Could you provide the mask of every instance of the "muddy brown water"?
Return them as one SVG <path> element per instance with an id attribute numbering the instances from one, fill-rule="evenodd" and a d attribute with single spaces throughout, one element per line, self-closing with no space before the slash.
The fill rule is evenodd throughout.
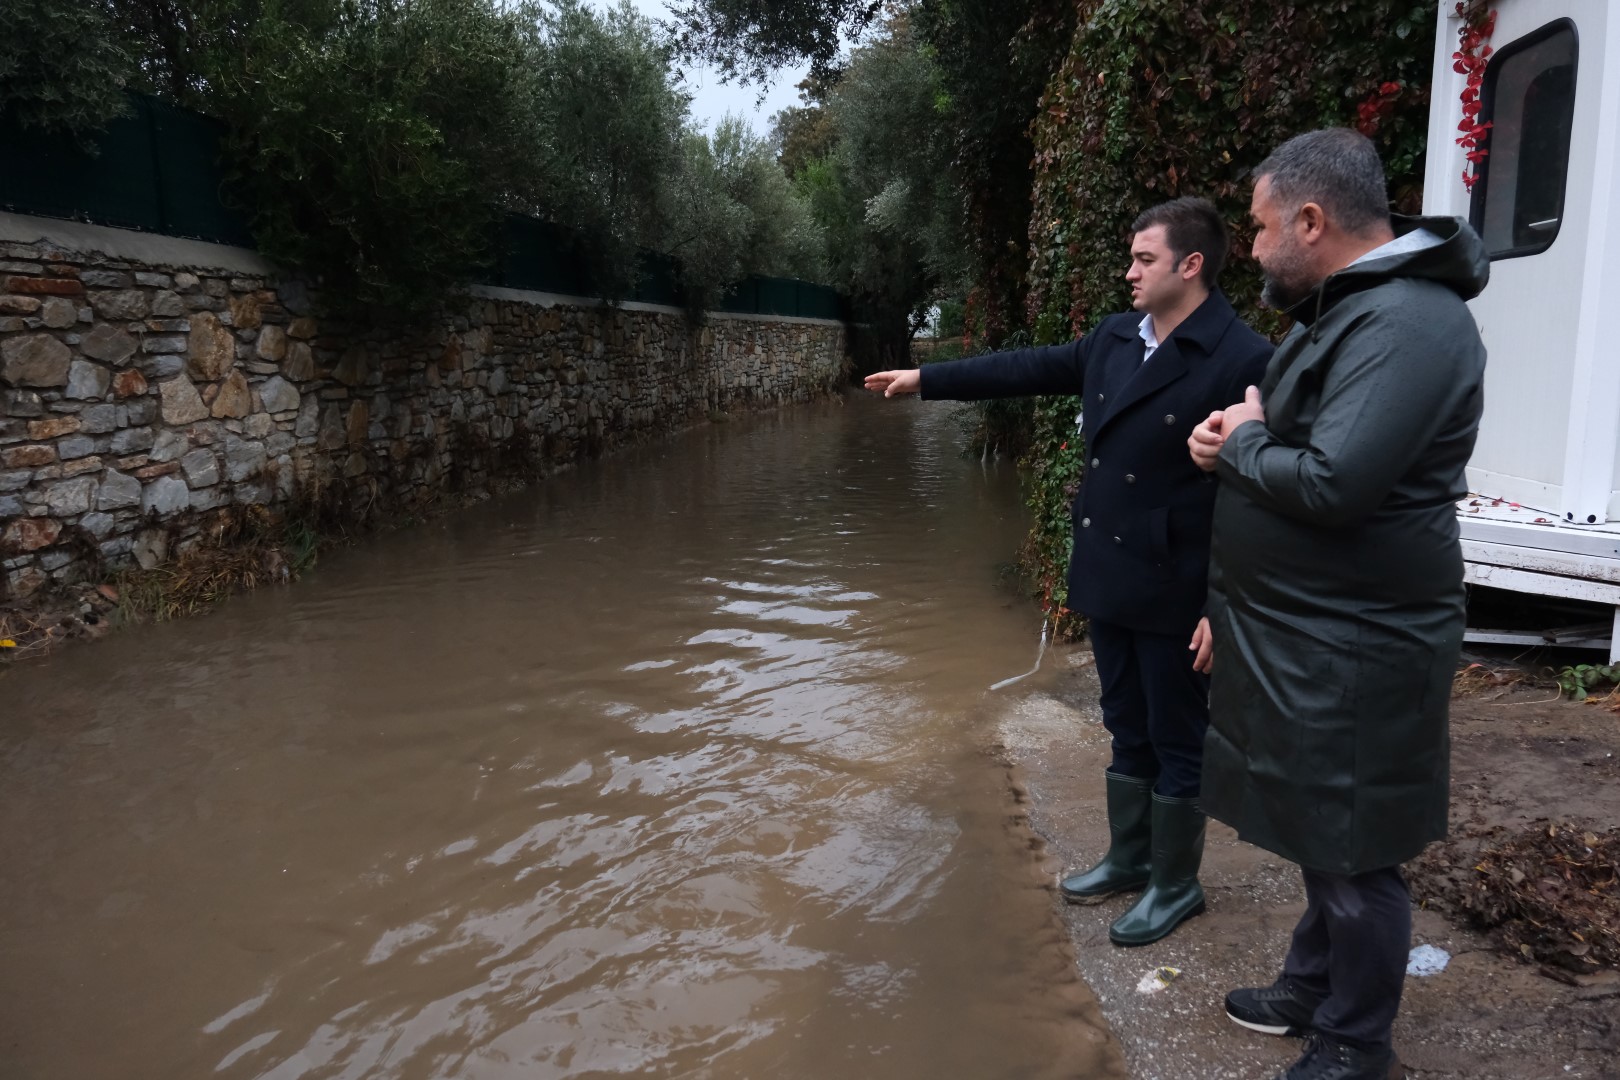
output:
<path id="1" fill-rule="evenodd" d="M 1122 1075 L 1118 1051 L 1081 982 L 1002 768 L 985 750 L 1010 694 L 986 688 L 1033 662 L 1038 619 L 1002 578 L 1025 525 L 1013 468 L 961 458 L 949 406 L 853 397 L 698 431 L 589 465 L 521 493 L 330 556 L 298 585 L 237 599 L 201 618 L 120 633 L 0 675 L 0 1076 L 55 1077 L 1110 1077 Z"/>

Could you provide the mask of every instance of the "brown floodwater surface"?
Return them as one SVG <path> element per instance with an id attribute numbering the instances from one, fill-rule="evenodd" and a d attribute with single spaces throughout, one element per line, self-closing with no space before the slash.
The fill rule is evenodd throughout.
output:
<path id="1" fill-rule="evenodd" d="M 951 407 L 857 396 L 701 430 L 591 464 L 512 496 L 331 554 L 298 585 L 235 599 L 201 618 L 132 630 L 0 673 L 0 1072 L 4 1078 L 713 1077 L 1121 1077 L 1124 1069 L 1073 961 L 1002 769 L 986 751 L 998 716 L 1023 688 L 986 689 L 1033 662 L 1039 616 L 1002 578 L 1025 526 L 1013 467 L 962 458 Z"/>

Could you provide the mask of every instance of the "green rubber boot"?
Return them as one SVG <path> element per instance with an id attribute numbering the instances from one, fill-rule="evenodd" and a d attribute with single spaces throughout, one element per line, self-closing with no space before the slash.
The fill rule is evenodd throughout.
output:
<path id="1" fill-rule="evenodd" d="M 1152 797 L 1152 869 L 1147 889 L 1136 903 L 1111 925 L 1108 936 L 1118 946 L 1137 946 L 1149 944 L 1166 936 L 1183 921 L 1204 912 L 1206 906 L 1204 893 L 1197 879 L 1204 845 L 1205 818 L 1196 798 L 1168 798 L 1154 793 Z"/>
<path id="2" fill-rule="evenodd" d="M 1061 881 L 1060 892 L 1067 901 L 1082 904 L 1094 904 L 1120 892 L 1139 890 L 1148 884 L 1152 864 L 1151 833 L 1152 780 L 1134 778 L 1105 771 L 1106 800 L 1111 844 L 1101 861 L 1088 870 Z"/>

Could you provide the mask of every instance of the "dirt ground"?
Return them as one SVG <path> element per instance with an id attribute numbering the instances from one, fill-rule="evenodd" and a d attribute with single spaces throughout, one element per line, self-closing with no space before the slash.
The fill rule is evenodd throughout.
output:
<path id="1" fill-rule="evenodd" d="M 1459 899 L 1482 878 L 1475 866 L 1492 865 L 1491 846 L 1560 826 L 1563 839 L 1600 836 L 1613 853 L 1620 821 L 1620 716 L 1601 706 L 1555 700 L 1555 689 L 1475 683 L 1453 700 L 1452 838 L 1407 868 L 1415 897 L 1413 945 L 1430 944 L 1450 954 L 1449 966 L 1435 976 L 1409 977 L 1395 1033 L 1397 1052 L 1409 1078 L 1467 1078 L 1471 1080 L 1620 1080 L 1620 974 L 1549 942 L 1555 936 L 1580 953 L 1585 951 L 1566 929 L 1538 927 L 1522 919 L 1491 930 L 1472 928 Z M 1052 893 L 1074 944 L 1080 976 L 1095 990 L 1137 1080 L 1270 1080 L 1298 1056 L 1299 1041 L 1255 1034 L 1228 1021 L 1221 1004 L 1231 987 L 1270 984 L 1281 964 L 1291 930 L 1305 905 L 1296 867 L 1238 840 L 1230 828 L 1211 822 L 1202 877 L 1210 909 L 1152 947 L 1122 950 L 1108 942 L 1107 927 L 1132 901 L 1119 897 L 1093 907 L 1068 905 Z M 1001 723 L 1000 740 L 1032 828 L 1044 840 L 1053 877 L 1091 864 L 1107 843 L 1102 780 L 1109 744 L 1096 707 L 1097 686 L 1084 645 L 1058 650 L 1056 675 L 1042 678 Z M 1606 886 L 1585 890 L 1612 913 L 1620 900 L 1609 861 Z M 1526 865 L 1557 909 L 1556 867 Z M 1154 993 L 1140 992 L 1143 977 L 1166 965 L 1181 973 Z M 1502 857 L 1496 865 L 1504 890 L 1523 879 Z"/>

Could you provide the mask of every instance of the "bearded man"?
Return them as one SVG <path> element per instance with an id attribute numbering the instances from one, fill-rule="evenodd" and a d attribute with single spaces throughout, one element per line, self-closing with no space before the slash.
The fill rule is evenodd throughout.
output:
<path id="1" fill-rule="evenodd" d="M 1447 832 L 1449 782 L 1448 704 L 1464 628 L 1463 568 L 1454 503 L 1468 491 L 1464 475 L 1481 415 L 1485 350 L 1465 301 L 1480 293 L 1489 275 L 1483 244 L 1465 222 L 1448 218 L 1391 220 L 1382 167 L 1371 141 L 1351 129 L 1328 129 L 1291 138 L 1255 170 L 1253 253 L 1266 276 L 1265 301 L 1297 320 L 1257 388 L 1197 426 L 1188 442 L 1194 462 L 1220 479 L 1215 511 L 1209 610 L 1214 645 L 1210 725 L 1205 747 L 1204 808 L 1248 841 L 1301 865 L 1308 900 L 1281 973 L 1272 987 L 1233 990 L 1226 1011 L 1239 1024 L 1268 1034 L 1310 1034 L 1303 1054 L 1281 1080 L 1384 1080 L 1394 1061 L 1392 1037 L 1410 947 L 1411 899 L 1398 866 Z"/>

